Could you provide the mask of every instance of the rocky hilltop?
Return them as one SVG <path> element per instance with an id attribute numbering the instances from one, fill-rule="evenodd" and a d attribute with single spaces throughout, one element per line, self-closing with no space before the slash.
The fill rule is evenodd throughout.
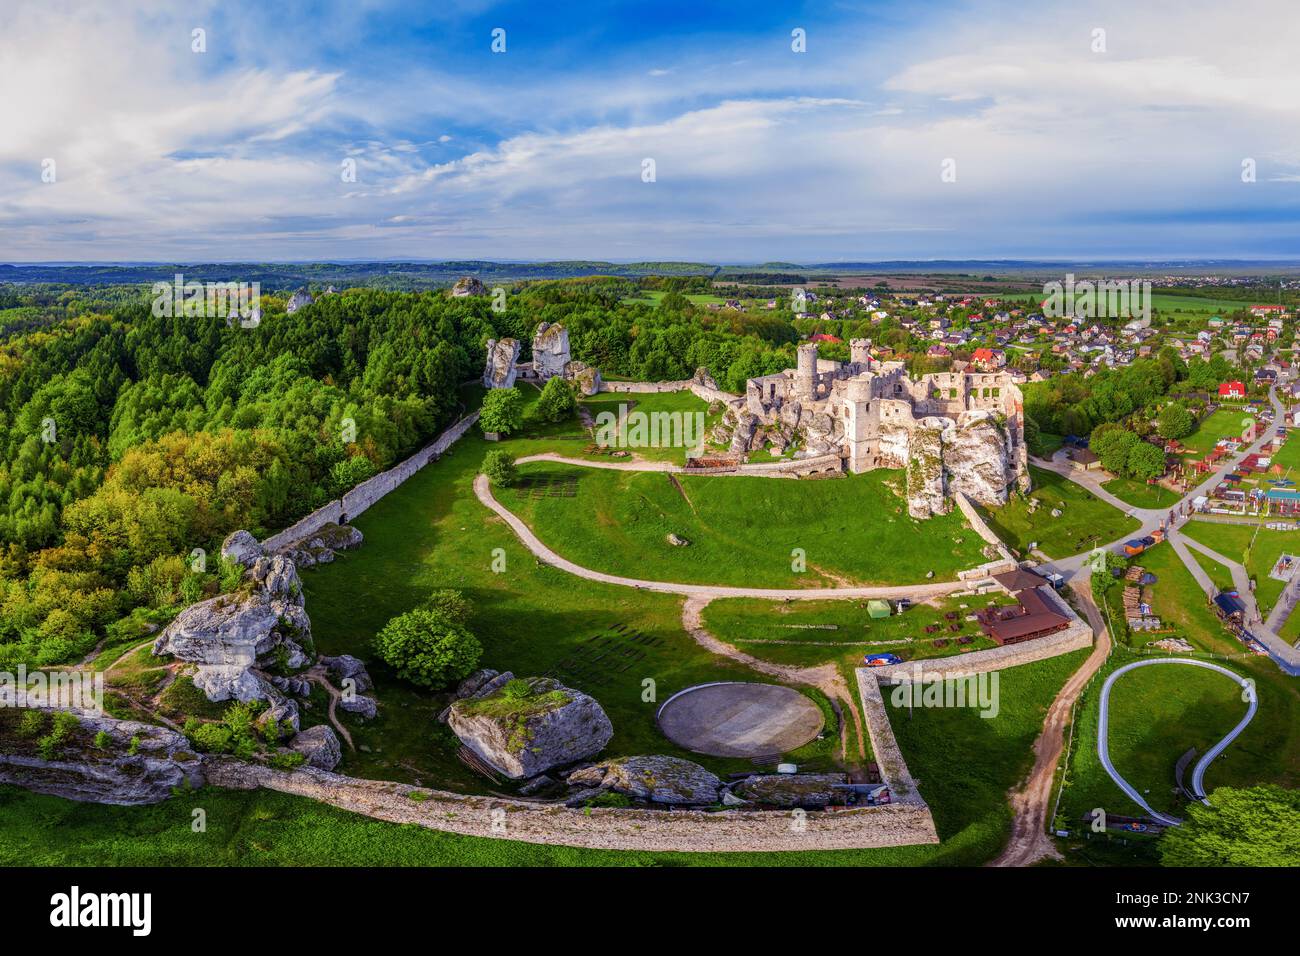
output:
<path id="1" fill-rule="evenodd" d="M 268 556 L 248 532 L 235 532 L 223 544 L 222 554 L 247 568 L 239 590 L 196 603 L 182 611 L 154 642 L 153 654 L 170 656 L 198 665 L 192 681 L 211 701 L 277 699 L 275 689 L 253 670 L 279 664 L 291 669 L 308 665 L 311 645 L 310 621 L 305 610 L 302 586 L 293 561 L 282 555 Z"/>

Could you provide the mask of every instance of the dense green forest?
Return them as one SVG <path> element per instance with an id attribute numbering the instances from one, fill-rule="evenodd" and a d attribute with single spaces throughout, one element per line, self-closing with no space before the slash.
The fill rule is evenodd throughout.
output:
<path id="1" fill-rule="evenodd" d="M 792 365 L 795 332 L 788 313 L 758 316 L 696 309 L 681 293 L 693 280 L 644 280 L 649 287 L 668 290 L 657 306 L 621 302 L 646 287 L 624 277 L 535 283 L 511 288 L 504 312 L 493 312 L 490 297 L 449 298 L 444 291 L 405 293 L 353 288 L 286 315 L 283 298 L 264 297 L 261 324 L 248 329 L 219 318 L 160 318 L 151 314 L 147 286 L 0 287 L 0 667 L 76 661 L 105 637 L 148 619 L 155 623 L 216 587 L 217 568 L 196 569 L 186 558 L 198 547 L 213 555 L 224 534 L 245 527 L 260 536 L 280 528 L 414 451 L 457 416 L 459 385 L 480 375 L 485 340 L 512 335 L 527 345 L 540 321 L 562 322 L 569 328 L 573 354 L 612 375 L 648 379 L 683 379 L 701 365 L 713 370 L 725 388 L 742 388 L 746 378 Z"/>

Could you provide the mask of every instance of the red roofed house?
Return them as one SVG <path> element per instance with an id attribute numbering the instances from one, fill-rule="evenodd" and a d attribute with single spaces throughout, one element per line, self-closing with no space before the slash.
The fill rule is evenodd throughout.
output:
<path id="1" fill-rule="evenodd" d="M 1244 398 L 1246 394 L 1246 388 L 1242 382 L 1238 381 L 1231 381 L 1220 384 L 1218 392 L 1220 397 L 1231 397 Z"/>
<path id="2" fill-rule="evenodd" d="M 972 363 L 979 368 L 989 371 L 994 371 L 1005 367 L 1006 362 L 1005 355 L 1001 350 L 980 347 L 974 350 L 972 357 Z"/>
<path id="3" fill-rule="evenodd" d="M 842 339 L 833 335 L 822 333 L 818 333 L 811 336 L 809 341 L 816 343 L 842 343 Z"/>

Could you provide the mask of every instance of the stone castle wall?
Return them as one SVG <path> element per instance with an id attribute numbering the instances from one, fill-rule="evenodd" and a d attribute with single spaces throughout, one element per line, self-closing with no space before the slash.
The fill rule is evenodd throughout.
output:
<path id="1" fill-rule="evenodd" d="M 207 762 L 207 783 L 232 789 L 262 788 L 302 796 L 378 819 L 471 836 L 500 838 L 532 843 L 627 851 L 676 852 L 752 852 L 856 849 L 939 843 L 929 807 L 918 800 L 832 812 L 716 811 L 599 808 L 581 809 L 507 798 L 462 795 L 391 782 L 354 778 L 309 768 L 284 772 L 223 757 Z"/>
<path id="2" fill-rule="evenodd" d="M 261 545 L 269 552 L 277 551 L 315 533 L 329 523 L 344 524 L 362 513 L 383 497 L 398 487 L 430 462 L 436 460 L 478 420 L 479 412 L 475 411 L 462 418 L 439 435 L 435 440 L 393 467 L 356 486 L 339 499 L 328 503 L 282 531 L 265 539 Z"/>

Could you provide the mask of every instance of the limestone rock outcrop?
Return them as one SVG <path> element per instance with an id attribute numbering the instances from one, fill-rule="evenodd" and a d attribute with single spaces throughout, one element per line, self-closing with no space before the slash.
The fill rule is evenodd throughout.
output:
<path id="1" fill-rule="evenodd" d="M 752 803 L 775 807 L 817 809 L 833 804 L 845 804 L 847 791 L 834 789 L 833 785 L 847 783 L 845 774 L 823 773 L 819 774 L 772 774 L 751 776 L 736 783 L 731 789 L 735 796 Z"/>
<path id="2" fill-rule="evenodd" d="M 293 293 L 286 305 L 286 313 L 292 314 L 301 309 L 314 303 L 315 299 L 306 288 L 301 288 Z"/>
<path id="3" fill-rule="evenodd" d="M 131 806 L 161 802 L 171 796 L 174 788 L 203 786 L 203 762 L 182 734 L 162 727 L 79 712 L 79 725 L 48 760 L 37 751 L 34 740 L 28 741 L 19 734 L 5 735 L 18 742 L 0 755 L 0 783 L 14 784 L 36 792 L 78 801 Z M 18 721 L 20 710 L 7 707 L 4 719 Z M 96 739 L 101 732 L 107 737 Z"/>
<path id="4" fill-rule="evenodd" d="M 569 774 L 566 782 L 571 786 L 594 787 L 614 791 L 648 802 L 675 805 L 711 805 L 717 803 L 722 782 L 716 775 L 691 761 L 669 756 L 654 755 L 629 757 L 597 763 Z"/>
<path id="5" fill-rule="evenodd" d="M 310 622 L 305 610 L 301 584 L 294 563 L 283 555 L 255 559 L 238 590 L 196 603 L 182 611 L 154 642 L 153 654 L 170 656 L 198 665 L 193 682 L 211 701 L 264 699 L 270 696 L 269 684 L 252 670 L 278 663 L 294 669 L 309 663 L 304 647 L 311 647 Z"/>
<path id="6" fill-rule="evenodd" d="M 223 542 L 221 549 L 222 556 L 248 568 L 259 558 L 265 557 L 266 553 L 256 538 L 246 530 L 238 530 L 229 534 Z"/>
<path id="7" fill-rule="evenodd" d="M 520 351 L 520 343 L 511 337 L 499 340 L 489 339 L 486 345 L 486 358 L 482 384 L 487 388 L 513 388 L 517 373 L 517 361 Z"/>
<path id="8" fill-rule="evenodd" d="M 566 367 L 571 360 L 569 337 L 567 329 L 561 324 L 543 322 L 537 328 L 532 343 L 533 364 L 535 372 L 541 377 L 565 376 Z"/>
<path id="9" fill-rule="evenodd" d="M 345 654 L 334 657 L 321 657 L 318 662 L 325 666 L 333 682 L 337 685 L 346 680 L 352 680 L 354 689 L 360 692 L 371 690 L 373 686 L 373 682 L 363 662 L 354 656 Z"/>
<path id="10" fill-rule="evenodd" d="M 300 731 L 289 741 L 289 748 L 306 756 L 306 765 L 319 769 L 329 771 L 334 769 L 342 759 L 342 751 L 340 741 L 332 728 L 322 724 Z"/>
<path id="11" fill-rule="evenodd" d="M 471 275 L 458 279 L 451 289 L 450 296 L 455 297 L 483 296 L 487 294 L 487 290 L 481 280 Z"/>
<path id="12" fill-rule="evenodd" d="M 569 361 L 564 365 L 563 377 L 573 385 L 580 395 L 588 398 L 601 390 L 602 378 L 598 369 L 579 361 Z"/>
<path id="13" fill-rule="evenodd" d="M 510 779 L 528 779 L 554 768 L 590 758 L 604 748 L 613 735 L 612 724 L 599 704 L 591 697 L 548 678 L 511 679 L 501 683 L 499 674 L 474 696 L 456 701 L 449 707 L 448 725 L 470 750 Z"/>

